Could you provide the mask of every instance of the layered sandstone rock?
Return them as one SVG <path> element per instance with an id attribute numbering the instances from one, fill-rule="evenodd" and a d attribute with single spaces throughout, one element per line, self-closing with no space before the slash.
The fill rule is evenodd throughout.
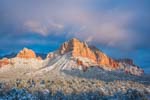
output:
<path id="1" fill-rule="evenodd" d="M 100 66 L 107 67 L 110 69 L 117 69 L 119 67 L 118 62 L 112 59 L 96 48 L 91 46 L 89 46 L 84 42 L 82 42 L 75 38 L 74 38 L 69 41 L 64 43 L 61 47 L 59 51 L 60 51 L 60 54 L 64 54 L 70 52 L 71 52 L 73 57 L 84 57 L 90 59 Z M 78 62 L 79 64 L 81 63 L 79 62 Z"/>

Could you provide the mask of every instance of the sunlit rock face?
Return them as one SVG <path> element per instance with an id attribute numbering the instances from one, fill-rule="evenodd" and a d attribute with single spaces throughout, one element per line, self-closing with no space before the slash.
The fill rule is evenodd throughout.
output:
<path id="1" fill-rule="evenodd" d="M 39 56 L 37 57 L 35 52 L 33 50 L 26 48 L 25 48 L 19 52 L 16 57 L 21 58 L 29 59 L 33 58 L 36 59 L 41 60 L 43 59 Z"/>
<path id="2" fill-rule="evenodd" d="M 31 49 L 24 48 L 24 49 L 20 51 L 17 55 L 17 57 L 22 58 L 26 58 L 27 59 L 32 58 L 36 58 L 36 55 L 34 51 L 30 50 Z"/>
<path id="3" fill-rule="evenodd" d="M 75 57 L 79 57 L 77 56 L 84 57 L 85 57 L 95 61 L 96 63 L 97 59 L 94 53 L 94 52 L 91 51 L 89 47 L 88 49 L 88 45 L 85 43 L 81 42 L 77 39 L 74 38 L 70 40 L 71 41 L 66 42 L 61 46 L 60 51 L 61 54 L 64 54 L 71 51 L 72 52 L 72 56 Z"/>
<path id="4" fill-rule="evenodd" d="M 87 42 L 82 42 L 75 38 L 71 39 L 70 41 L 66 42 L 63 44 L 62 45 L 59 51 L 60 51 L 60 54 L 64 54 L 68 52 L 71 52 L 73 57 L 82 57 L 87 58 L 93 61 L 100 66 L 103 66 L 104 70 L 106 66 L 107 68 L 108 66 L 107 70 L 108 68 L 110 69 L 117 69 L 119 67 L 118 62 L 112 59 L 102 52 L 95 47 L 93 46 L 89 46 L 85 43 Z M 79 61 L 78 62 L 79 64 Z M 81 65 L 81 62 L 80 63 Z"/>

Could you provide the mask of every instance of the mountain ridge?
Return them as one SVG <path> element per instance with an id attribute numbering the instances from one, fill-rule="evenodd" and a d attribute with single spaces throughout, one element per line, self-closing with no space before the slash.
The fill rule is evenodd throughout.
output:
<path id="1" fill-rule="evenodd" d="M 144 72 L 141 68 L 135 65 L 132 60 L 127 59 L 123 60 L 117 60 L 113 59 L 100 50 L 94 46 L 90 46 L 85 42 L 83 42 L 75 38 L 72 39 L 63 43 L 58 50 L 55 51 L 47 54 L 47 58 L 43 59 L 39 56 L 37 56 L 35 52 L 33 50 L 25 48 L 18 53 L 16 57 L 9 59 L 5 58 L 5 59 L 0 60 L 0 67 L 12 64 L 12 62 L 16 61 L 17 63 L 18 59 L 22 59 L 24 61 L 28 61 L 26 60 L 31 59 L 34 61 L 34 59 L 38 59 L 34 62 L 40 63 L 37 61 L 41 60 L 42 63 L 38 66 L 42 66 L 48 69 L 44 69 L 42 70 L 53 69 L 53 68 L 56 69 L 62 70 L 66 68 L 70 70 L 71 69 L 77 68 L 81 70 L 85 71 L 91 67 L 94 66 L 105 70 L 112 71 L 122 70 L 126 73 L 132 74 L 134 75 L 141 76 Z M 62 63 L 64 63 L 64 65 L 58 66 L 56 66 L 59 61 Z M 64 59 L 65 63 L 60 59 Z M 7 64 L 6 62 L 7 60 Z M 57 67 L 59 68 L 56 68 Z"/>

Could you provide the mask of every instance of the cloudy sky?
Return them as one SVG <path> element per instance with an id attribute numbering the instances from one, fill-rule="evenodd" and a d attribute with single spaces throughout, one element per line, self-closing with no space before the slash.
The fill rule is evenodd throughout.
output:
<path id="1" fill-rule="evenodd" d="M 105 52 L 110 56 L 116 58 L 128 57 L 134 59 L 135 63 L 146 69 L 147 72 L 150 71 L 150 24 L 150 0 L 0 0 L 0 55 L 9 54 L 7 53 L 16 52 L 25 47 L 31 48 L 37 52 L 45 53 L 56 50 L 60 45 L 63 42 L 74 37 L 78 38 L 91 44 L 96 45 L 100 49 Z"/>

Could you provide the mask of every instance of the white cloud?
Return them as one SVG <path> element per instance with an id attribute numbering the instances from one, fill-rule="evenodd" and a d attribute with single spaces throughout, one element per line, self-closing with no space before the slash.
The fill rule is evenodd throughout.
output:
<path id="1" fill-rule="evenodd" d="M 24 26 L 27 31 L 33 32 L 44 35 L 45 36 L 49 34 L 50 33 L 58 31 L 56 32 L 58 32 L 63 29 L 64 26 L 62 24 L 51 22 L 47 22 L 49 21 L 45 22 L 39 21 L 30 20 L 26 22 L 25 21 Z"/>

